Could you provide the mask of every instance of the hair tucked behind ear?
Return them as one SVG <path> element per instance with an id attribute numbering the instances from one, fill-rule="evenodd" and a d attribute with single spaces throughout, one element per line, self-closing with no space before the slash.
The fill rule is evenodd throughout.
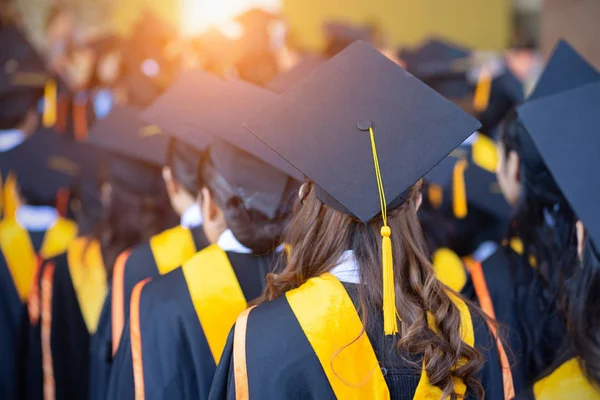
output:
<path id="1" fill-rule="evenodd" d="M 254 209 L 249 209 L 244 206 L 244 201 L 239 197 L 230 197 L 231 189 L 223 176 L 219 173 L 211 159 L 207 151 L 203 156 L 199 167 L 200 171 L 200 179 L 212 194 L 216 203 L 223 212 L 225 217 L 227 227 L 231 230 L 236 239 L 245 246 L 252 250 L 254 254 L 266 254 L 276 249 L 282 242 L 281 238 L 296 199 L 297 184 L 290 179 L 282 197 L 279 209 L 274 218 L 270 219 L 262 213 Z"/>
<path id="2" fill-rule="evenodd" d="M 572 274 L 566 282 L 565 298 L 570 344 L 579 361 L 580 365 L 586 376 L 593 383 L 600 388 L 600 306 L 598 302 L 598 295 L 600 291 L 600 255 L 588 235 L 585 244 L 583 262 L 573 265 Z"/>
<path id="3" fill-rule="evenodd" d="M 166 165 L 171 169 L 173 177 L 195 198 L 201 186 L 201 180 L 199 174 L 198 164 L 202 156 L 202 152 L 184 142 L 171 138 L 167 150 Z"/>
<path id="4" fill-rule="evenodd" d="M 423 355 L 424 366 L 431 383 L 441 388 L 445 397 L 456 398 L 452 377 L 462 378 L 472 396 L 483 399 L 484 391 L 476 376 L 484 361 L 480 352 L 463 342 L 461 336 L 461 317 L 458 309 L 449 296 L 449 290 L 438 281 L 430 261 L 416 212 L 420 183 L 413 187 L 406 203 L 388 213 L 388 223 L 392 231 L 396 300 L 397 309 L 401 310 L 400 339 L 397 345 L 397 353 L 407 352 L 414 355 Z M 313 186 L 309 182 L 306 194 L 285 235 L 285 243 L 291 246 L 287 266 L 281 273 L 268 275 L 267 288 L 260 301 L 269 301 L 332 269 L 345 250 L 353 249 L 360 268 L 360 278 L 364 285 L 359 285 L 362 318 L 367 332 L 374 319 L 368 316 L 382 311 L 381 218 L 376 218 L 365 225 L 357 219 L 326 206 L 316 198 Z M 429 329 L 427 319 L 428 312 L 433 315 L 437 323 L 438 335 Z"/>

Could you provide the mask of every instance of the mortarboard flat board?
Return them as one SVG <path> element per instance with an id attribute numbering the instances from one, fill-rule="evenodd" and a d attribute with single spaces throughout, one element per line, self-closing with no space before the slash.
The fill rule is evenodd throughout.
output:
<path id="1" fill-rule="evenodd" d="M 277 95 L 267 90 L 242 81 L 226 81 L 214 75 L 201 71 L 194 71 L 179 79 L 153 104 L 140 115 L 142 119 L 160 126 L 169 119 L 176 119 L 187 128 L 174 130 L 171 133 L 179 139 L 196 146 L 197 142 L 206 143 L 208 133 L 214 137 L 218 137 L 264 161 L 286 174 L 300 181 L 304 177 L 293 167 L 243 128 L 242 122 L 276 100 Z"/>
<path id="2" fill-rule="evenodd" d="M 454 43 L 444 40 L 436 38 L 432 38 L 419 47 L 413 50 L 405 49 L 400 52 L 400 57 L 406 64 L 406 69 L 414 75 L 420 78 L 452 72 L 457 72 L 456 64 L 462 60 L 467 60 L 470 54 L 470 50 Z M 464 67 L 459 69 L 464 73 Z"/>
<path id="3" fill-rule="evenodd" d="M 373 128 L 383 184 L 388 204 L 399 204 L 405 191 L 437 164 L 480 126 L 478 122 L 365 42 L 355 42 L 287 92 L 280 96 L 276 102 L 245 123 L 248 129 L 303 173 L 317 185 L 317 195 L 321 201 L 332 207 L 348 213 L 366 223 L 381 212 L 369 128 Z"/>
<path id="4" fill-rule="evenodd" d="M 44 61 L 22 34 L 14 27 L 0 29 L 0 43 L 3 44 L 0 50 L 0 65 L 1 69 L 0 80 L 0 94 L 10 93 L 20 88 L 34 87 L 43 88 L 49 76 L 49 74 Z"/>
<path id="5" fill-rule="evenodd" d="M 113 108 L 108 116 L 98 121 L 92 128 L 88 136 L 88 141 L 92 144 L 117 154 L 160 166 L 164 165 L 166 158 L 166 154 L 169 138 L 158 126 L 146 124 L 138 118 L 140 110 L 136 107 L 125 105 L 120 105 Z"/>
<path id="6" fill-rule="evenodd" d="M 537 82 L 533 91 L 527 99 L 529 101 L 557 93 L 600 80 L 600 73 L 578 53 L 565 40 L 560 40 L 556 45 L 549 59 L 545 68 Z"/>
<path id="7" fill-rule="evenodd" d="M 292 87 L 324 63 L 325 59 L 314 55 L 309 55 L 298 61 L 300 62 L 290 69 L 281 73 L 273 78 L 272 80 L 267 83 L 266 88 L 272 91 L 272 92 L 280 94 Z"/>
<path id="8" fill-rule="evenodd" d="M 582 220 L 595 245 L 600 245 L 600 215 L 597 208 L 600 203 L 600 184 L 596 181 L 600 167 L 600 115 L 597 108 L 600 103 L 600 82 L 595 82 L 567 91 L 528 102 L 518 108 L 518 115 L 528 131 L 548 168 L 578 217 Z"/>
<path id="9" fill-rule="evenodd" d="M 84 143 L 74 141 L 57 134 L 51 129 L 42 129 L 18 146 L 2 155 L 0 163 L 0 169 L 5 176 L 12 171 L 16 174 L 19 185 L 27 198 L 46 203 L 53 201 L 58 190 L 62 188 L 70 188 L 73 183 L 86 179 L 97 180 L 102 153 L 95 148 Z"/>

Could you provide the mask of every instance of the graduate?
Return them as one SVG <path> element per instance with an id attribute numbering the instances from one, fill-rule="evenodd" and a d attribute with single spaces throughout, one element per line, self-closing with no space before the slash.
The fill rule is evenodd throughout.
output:
<path id="1" fill-rule="evenodd" d="M 193 255 L 210 244 L 202 227 L 202 214 L 197 199 L 199 192 L 199 166 L 202 150 L 171 137 L 166 148 L 166 163 L 162 172 L 170 202 L 176 213 L 181 216 L 180 225 L 169 229 L 154 236 L 148 242 L 127 250 L 121 254 L 115 266 L 112 281 L 110 305 L 113 357 L 117 350 L 124 324 L 129 314 L 130 297 L 134 286 L 142 280 L 165 274 L 180 266 Z"/>
<path id="2" fill-rule="evenodd" d="M 598 299 L 600 258 L 597 245 L 600 235 L 600 221 L 596 209 L 600 196 L 596 184 L 599 167 L 598 150 L 600 144 L 597 133 L 600 129 L 600 121 L 597 111 L 597 105 L 600 100 L 600 79 L 596 79 L 594 83 L 586 84 L 565 92 L 529 101 L 518 109 L 519 118 L 530 134 L 540 154 L 576 217 L 577 257 L 574 261 L 570 252 L 553 260 L 550 271 L 565 278 L 558 282 L 558 291 L 564 306 L 568 328 L 565 346 L 561 348 L 557 356 L 529 390 L 521 397 L 535 399 L 565 399 L 569 398 L 600 399 L 600 376 L 598 372 L 598 332 L 600 328 L 597 316 L 599 312 Z M 569 146 L 565 144 L 565 132 L 569 132 Z"/>
<path id="3" fill-rule="evenodd" d="M 165 215 L 168 203 L 156 155 L 151 151 L 152 145 L 144 146 L 144 141 L 153 140 L 139 136 L 138 130 L 145 125 L 136 119 L 139 109 L 122 106 L 114 111 L 94 127 L 89 136 L 89 142 L 95 146 L 110 151 L 103 173 L 98 179 L 104 208 L 100 221 L 88 235 L 79 237 L 68 247 L 67 251 L 45 262 L 40 273 L 40 316 L 32 325 L 27 354 L 26 395 L 30 398 L 88 398 L 90 388 L 90 365 L 94 363 L 106 363 L 110 354 L 110 349 L 98 349 L 91 345 L 92 336 L 107 335 L 110 344 L 110 323 L 101 326 L 102 310 L 105 303 L 113 267 L 118 255 L 126 249 L 146 241 L 153 235 L 164 229 Z M 105 326 L 109 327 L 104 331 L 99 329 Z"/>
<path id="4" fill-rule="evenodd" d="M 68 203 L 68 199 L 56 194 L 66 192 L 76 181 L 84 176 L 89 168 L 93 168 L 96 155 L 91 148 L 61 137 L 50 129 L 44 129 L 0 157 L 0 170 L 19 177 L 16 186 L 17 201 L 15 215 L 4 218 L 0 223 L 0 342 L 6 361 L 0 368 L 0 394 L 4 398 L 12 398 L 18 391 L 16 365 L 21 361 L 28 320 L 36 320 L 39 315 L 39 292 L 35 283 L 40 275 L 39 269 L 42 261 L 62 253 L 77 235 L 77 225 L 72 221 L 62 218 L 57 209 L 56 199 L 62 197 Z"/>
<path id="5" fill-rule="evenodd" d="M 200 202 L 204 219 L 203 229 L 211 245 L 195 255 L 178 268 L 149 282 L 145 280 L 135 287 L 131 298 L 130 319 L 123 332 L 122 340 L 112 367 L 108 398 L 149 398 L 206 399 L 214 373 L 229 331 L 239 313 L 245 309 L 247 303 L 260 295 L 265 285 L 266 274 L 273 270 L 280 253 L 281 236 L 297 191 L 300 174 L 242 127 L 243 120 L 274 100 L 276 94 L 240 81 L 226 82 L 215 76 L 198 71 L 168 90 L 145 114 L 160 119 L 162 114 L 178 120 L 188 129 L 173 131 L 177 138 L 192 144 L 205 142 L 201 131 L 211 132 L 215 138 L 201 159 L 199 182 L 202 188 Z M 173 114 L 165 114 L 165 104 L 183 105 Z"/>
<path id="6" fill-rule="evenodd" d="M 553 267 L 556 261 L 573 262 L 576 254 L 575 217 L 572 210 L 541 156 L 522 121 L 514 113 L 507 119 L 501 132 L 498 147 L 499 162 L 497 169 L 498 182 L 507 201 L 515 207 L 512 220 L 503 245 L 481 263 L 472 263 L 470 272 L 476 296 L 486 313 L 509 328 L 508 337 L 516 362 L 512 365 L 516 391 L 529 387 L 554 361 L 561 346 L 566 332 L 565 320 L 559 311 L 558 302 L 560 276 Z M 584 60 L 565 42 L 559 42 L 528 102 L 594 81 L 599 78 L 598 72 Z"/>
<path id="7" fill-rule="evenodd" d="M 0 55 L 0 65 L 5 66 L 0 73 L 0 155 L 22 143 L 36 132 L 42 123 L 37 107 L 38 102 L 44 93 L 44 87 L 50 80 L 43 61 L 21 33 L 14 27 L 3 27 L 0 31 L 0 41 L 5 44 Z M 16 189 L 16 176 L 5 171 L 0 171 L 0 219 L 6 216 L 13 217 L 18 203 Z"/>
<path id="8" fill-rule="evenodd" d="M 467 305 L 461 298 L 437 280 L 428 257 L 417 216 L 422 176 L 479 127 L 479 123 L 367 44 L 355 42 L 244 125 L 310 179 L 299 190 L 300 205 L 283 240 L 290 248 L 287 266 L 283 270 L 268 277 L 266 290 L 256 306 L 241 313 L 228 339 L 210 392 L 210 399 L 261 398 L 443 398 L 451 396 L 497 399 L 512 397 L 508 376 L 505 389 L 498 347 L 480 311 Z"/>

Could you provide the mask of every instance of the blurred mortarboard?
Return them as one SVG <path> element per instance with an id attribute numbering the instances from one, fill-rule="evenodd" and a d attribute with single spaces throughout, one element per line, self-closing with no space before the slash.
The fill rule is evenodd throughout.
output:
<path id="1" fill-rule="evenodd" d="M 44 61 L 22 34 L 15 27 L 0 29 L 0 43 L 4 44 L 0 50 L 0 64 L 2 71 L 0 82 L 0 94 L 3 95 L 22 88 L 42 88 L 49 76 Z"/>
<path id="2" fill-rule="evenodd" d="M 210 150 L 211 159 L 225 179 L 244 201 L 247 207 L 257 209 L 269 217 L 273 216 L 279 207 L 289 176 L 300 181 L 304 177 L 293 167 L 242 127 L 242 122 L 276 99 L 277 95 L 269 91 L 241 81 L 225 81 L 218 77 L 202 71 L 190 71 L 182 76 L 150 107 L 141 115 L 144 120 L 160 125 L 167 123 L 169 119 L 177 119 L 179 127 L 175 126 L 171 133 L 180 140 L 201 148 L 211 141 Z M 253 157 L 243 157 L 244 152 Z"/>
<path id="3" fill-rule="evenodd" d="M 290 69 L 279 74 L 267 83 L 266 88 L 276 93 L 281 94 L 299 82 L 325 62 L 324 58 L 314 55 L 308 55 L 300 60 L 297 64 Z"/>
<path id="4" fill-rule="evenodd" d="M 258 115 L 248 120 L 245 125 L 248 129 L 313 181 L 317 187 L 317 197 L 327 205 L 353 216 L 366 223 L 381 212 L 369 129 L 373 129 L 378 155 L 378 161 L 388 206 L 393 207 L 402 203 L 404 193 L 466 138 L 480 127 L 479 123 L 366 43 L 356 42 L 311 74 L 303 81 L 279 97 L 277 101 Z"/>
<path id="5" fill-rule="evenodd" d="M 110 154 L 109 163 L 111 181 L 118 183 L 129 190 L 143 195 L 147 194 L 162 193 L 164 189 L 160 172 L 165 162 L 169 138 L 157 125 L 148 125 L 142 122 L 138 117 L 140 109 L 133 106 L 115 106 L 108 116 L 98 121 L 91 130 L 88 136 L 89 143 L 107 150 Z"/>
<path id="6" fill-rule="evenodd" d="M 20 32 L 15 27 L 8 27 L 0 30 L 0 41 L 2 45 L 0 51 L 0 129 L 10 129 L 16 127 L 22 120 L 28 110 L 35 106 L 43 92 L 44 86 L 50 77 L 45 65 L 44 61 Z"/>
<path id="7" fill-rule="evenodd" d="M 533 92 L 528 96 L 527 101 L 529 101 L 571 89 L 590 83 L 594 82 L 600 79 L 600 73 L 578 53 L 565 40 L 560 40 L 556 45 L 549 59 L 545 68 L 537 82 Z"/>
<path id="8" fill-rule="evenodd" d="M 451 153 L 427 174 L 424 178 L 430 183 L 428 197 L 434 208 L 441 208 L 443 203 L 451 209 L 455 218 L 464 218 L 469 212 L 468 208 L 475 207 L 500 220 L 506 219 L 510 213 L 510 209 L 498 185 L 495 173 L 479 166 L 472 156 L 473 150 L 469 147 L 461 147 L 456 149 Z"/>
<path id="9" fill-rule="evenodd" d="M 519 116 L 536 145 L 548 168 L 578 217 L 582 220 L 595 245 L 600 246 L 600 220 L 598 210 L 600 202 L 600 185 L 595 180 L 600 169 L 600 115 L 597 108 L 600 103 L 600 82 L 597 81 L 574 89 L 527 102 L 518 109 Z"/>
<path id="10" fill-rule="evenodd" d="M 88 136 L 88 141 L 95 146 L 101 147 L 113 153 L 117 153 L 130 158 L 161 166 L 165 163 L 166 154 L 169 138 L 157 125 L 149 125 L 140 120 L 138 116 L 140 111 L 137 107 L 126 105 L 118 105 L 113 107 L 109 115 L 98 121 L 92 128 Z"/>
<path id="11" fill-rule="evenodd" d="M 101 157 L 101 152 L 95 148 L 84 143 L 77 142 L 59 135 L 51 129 L 42 129 L 33 135 L 20 145 L 1 155 L 0 168 L 4 177 L 11 172 L 15 173 L 21 190 L 28 200 L 48 204 L 53 203 L 57 192 L 62 188 L 70 188 L 75 182 L 79 182 L 85 179 L 92 180 L 97 179 Z"/>
<path id="12" fill-rule="evenodd" d="M 373 29 L 367 25 L 361 25 L 345 21 L 337 21 L 329 21 L 324 24 L 323 28 L 327 43 L 325 51 L 325 55 L 328 57 L 332 57 L 344 49 L 355 41 L 362 41 L 371 42 L 373 39 Z"/>
<path id="13" fill-rule="evenodd" d="M 464 73 L 465 69 L 464 66 L 471 52 L 466 48 L 446 40 L 435 38 L 431 38 L 423 44 L 415 49 L 403 49 L 399 55 L 404 62 L 408 71 L 420 79 L 424 80 L 428 78 L 444 75 L 451 73 Z"/>

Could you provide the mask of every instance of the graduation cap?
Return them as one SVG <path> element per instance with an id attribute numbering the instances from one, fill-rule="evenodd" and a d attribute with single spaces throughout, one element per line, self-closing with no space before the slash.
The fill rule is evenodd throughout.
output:
<path id="1" fill-rule="evenodd" d="M 384 330 L 387 335 L 397 332 L 393 291 L 393 278 L 390 237 L 386 209 L 401 205 L 409 188 L 477 129 L 481 124 L 366 43 L 357 41 L 311 74 L 303 81 L 279 97 L 276 102 L 244 124 L 248 129 L 314 182 L 318 199 L 330 207 L 353 216 L 365 224 L 381 213 L 383 220 Z"/>
<path id="2" fill-rule="evenodd" d="M 130 189 L 139 193 L 151 193 L 158 190 L 162 190 L 162 184 L 160 168 L 165 162 L 169 137 L 158 126 L 146 124 L 138 118 L 140 109 L 133 106 L 124 105 L 114 107 L 108 116 L 98 121 L 91 130 L 88 137 L 89 143 L 106 150 L 111 154 L 110 162 L 111 178 L 125 185 Z"/>
<path id="3" fill-rule="evenodd" d="M 13 27 L 8 27 L 0 30 L 0 41 L 3 45 L 0 50 L 0 129 L 10 129 L 15 127 L 21 122 L 28 110 L 35 106 L 38 100 L 42 95 L 50 76 L 43 60 L 19 31 Z"/>
<path id="4" fill-rule="evenodd" d="M 179 139 L 201 149 L 216 138 L 210 147 L 211 160 L 230 185 L 234 186 L 240 198 L 244 199 L 248 208 L 255 208 L 271 218 L 277 211 L 289 177 L 302 180 L 304 176 L 259 140 L 242 127 L 242 122 L 278 98 L 274 93 L 242 81 L 226 81 L 214 75 L 201 71 L 190 71 L 179 79 L 150 107 L 142 113 L 141 118 L 157 125 L 169 124 L 173 127 L 172 134 Z M 177 124 L 172 124 L 169 120 L 177 120 Z M 254 157 L 242 156 L 243 152 Z"/>
<path id="5" fill-rule="evenodd" d="M 308 55 L 300 60 L 297 64 L 290 69 L 279 74 L 267 83 L 266 88 L 275 93 L 281 94 L 299 82 L 316 69 L 326 61 L 321 57 L 314 55 Z"/>
<path id="6" fill-rule="evenodd" d="M 470 50 L 462 46 L 443 39 L 435 38 L 431 38 L 423 44 L 415 49 L 404 49 L 400 51 L 399 56 L 404 62 L 408 71 L 417 77 L 424 80 L 428 78 L 457 72 L 464 73 L 464 66 L 470 54 Z"/>
<path id="7" fill-rule="evenodd" d="M 15 174 L 21 192 L 30 203 L 53 204 L 59 190 L 64 188 L 68 189 L 76 182 L 86 179 L 97 179 L 101 157 L 101 152 L 89 145 L 74 141 L 57 134 L 51 129 L 42 129 L 33 135 L 20 145 L 2 155 L 0 162 L 0 170 L 5 178 L 11 173 Z"/>
<path id="8" fill-rule="evenodd" d="M 540 76 L 532 93 L 528 96 L 527 101 L 529 101 L 594 82 L 600 79 L 600 73 L 589 63 L 572 47 L 565 40 L 561 40 L 557 42 L 544 70 Z"/>
<path id="9" fill-rule="evenodd" d="M 352 43 L 360 40 L 370 42 L 373 38 L 373 31 L 371 27 L 366 25 L 360 25 L 345 21 L 329 21 L 324 24 L 323 28 L 327 41 L 327 47 L 325 51 L 327 57 L 332 57 L 334 56 Z"/>
<path id="10" fill-rule="evenodd" d="M 600 185 L 593 182 L 600 168 L 600 115 L 597 108 L 600 103 L 600 80 L 568 91 L 530 101 L 518 108 L 518 115 L 538 148 L 539 152 L 558 185 L 578 216 L 583 222 L 595 245 L 600 245 L 600 220 L 597 209 L 600 202 Z"/>

